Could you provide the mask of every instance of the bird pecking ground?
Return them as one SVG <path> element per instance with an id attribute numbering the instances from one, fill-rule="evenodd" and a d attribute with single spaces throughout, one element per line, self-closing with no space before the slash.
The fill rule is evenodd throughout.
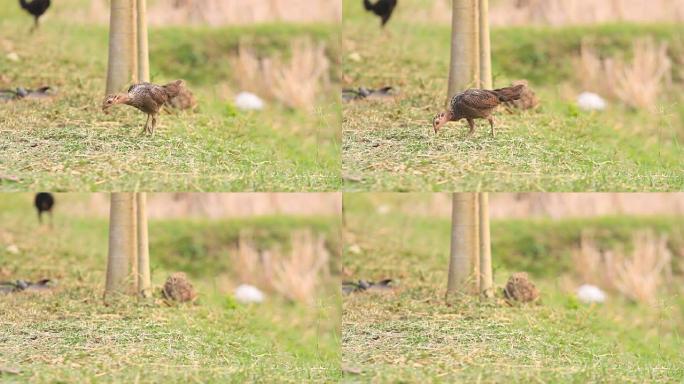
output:
<path id="1" fill-rule="evenodd" d="M 200 102 L 198 113 L 162 114 L 154 137 L 140 136 L 146 116 L 131 107 L 120 107 L 105 116 L 100 109 L 105 90 L 108 36 L 106 26 L 70 22 L 66 7 L 86 7 L 72 2 L 54 4 L 38 31 L 29 35 L 30 18 L 17 7 L 3 7 L 0 11 L 0 88 L 37 88 L 47 84 L 58 91 L 53 100 L 0 102 L 0 190 L 102 191 L 121 190 L 174 191 L 317 191 L 338 190 L 341 184 L 339 142 L 340 108 L 334 87 L 316 102 L 313 113 L 292 110 L 271 102 L 262 113 L 241 113 L 229 105 L 231 98 L 224 92 L 238 93 L 230 60 L 241 41 L 251 45 L 258 54 L 289 53 L 291 39 L 307 37 L 324 43 L 333 66 L 337 65 L 337 29 L 332 25 L 296 25 L 274 24 L 249 27 L 222 28 L 174 27 L 150 29 L 150 57 L 152 82 L 163 83 L 183 77 Z"/>
<path id="2" fill-rule="evenodd" d="M 383 198 L 383 210 L 373 204 L 379 197 L 366 194 L 345 195 L 346 224 L 344 233 L 345 249 L 342 266 L 347 280 L 367 279 L 373 281 L 390 278 L 399 284 L 394 292 L 351 294 L 343 297 L 342 354 L 343 383 L 459 383 L 463 382 L 502 383 L 604 383 L 681 382 L 684 378 L 684 364 L 681 359 L 684 327 L 684 300 L 680 287 L 660 296 L 657 304 L 651 306 L 631 303 L 610 292 L 606 304 L 594 307 L 579 304 L 566 280 L 572 278 L 571 253 L 583 231 L 600 234 L 602 245 L 624 241 L 636 230 L 650 228 L 670 235 L 674 247 L 680 246 L 684 228 L 681 218 L 612 217 L 595 219 L 545 220 L 508 220 L 492 222 L 492 254 L 497 298 L 486 303 L 470 297 L 452 301 L 445 306 L 450 224 L 448 219 L 406 213 L 408 202 L 412 208 L 430 197 L 411 194 L 407 197 Z M 539 305 L 508 306 L 502 299 L 501 291 L 510 272 L 527 271 L 541 292 Z"/>
<path id="3" fill-rule="evenodd" d="M 344 2 L 343 53 L 343 88 L 394 86 L 400 91 L 396 99 L 360 101 L 344 104 L 342 148 L 344 188 L 349 191 L 383 190 L 388 191 L 526 191 L 681 190 L 684 186 L 684 149 L 680 144 L 684 138 L 684 104 L 678 90 L 684 81 L 674 65 L 673 85 L 662 93 L 654 112 L 636 111 L 611 101 L 604 113 L 583 113 L 573 103 L 578 92 L 572 64 L 583 40 L 596 44 L 607 52 L 630 52 L 634 38 L 650 36 L 669 43 L 670 51 L 676 59 L 683 50 L 680 26 L 623 24 L 586 27 L 546 28 L 540 27 L 496 28 L 491 31 L 494 87 L 502 87 L 517 79 L 526 78 L 542 101 L 538 111 L 512 114 L 501 111 L 495 113 L 497 136 L 491 138 L 487 121 L 477 120 L 476 134 L 468 138 L 466 122 L 450 123 L 435 136 L 430 122 L 445 104 L 448 71 L 450 26 L 430 23 L 419 17 L 429 11 L 427 1 L 409 0 L 400 3 L 384 31 L 380 30 L 377 18 L 365 12 L 357 2 Z"/>
<path id="4" fill-rule="evenodd" d="M 47 277 L 57 281 L 55 291 L 47 293 L 17 293 L 0 296 L 0 381 L 18 383 L 134 383 L 183 383 L 194 382 L 213 383 L 276 382 L 280 383 L 335 382 L 341 377 L 339 336 L 340 306 L 337 280 L 327 282 L 314 306 L 294 304 L 269 293 L 264 304 L 252 306 L 236 304 L 221 287 L 233 272 L 227 253 L 228 242 L 233 241 L 245 230 L 263 234 L 257 241 L 262 245 L 288 238 L 293 229 L 309 229 L 325 235 L 328 241 L 339 242 L 338 218 L 278 216 L 239 220 L 151 220 L 150 225 L 152 276 L 156 299 L 146 302 L 123 299 L 105 307 L 102 302 L 107 252 L 107 220 L 88 217 L 67 217 L 63 211 L 56 210 L 54 229 L 38 226 L 30 194 L 13 194 L 0 199 L 0 240 L 0 281 L 22 279 L 34 281 Z M 166 275 L 179 270 L 186 271 L 199 294 L 197 305 L 166 306 L 158 296 Z M 20 253 L 16 255 L 5 250 L 9 243 L 17 246 Z M 60 201 L 82 198 L 59 194 Z"/>

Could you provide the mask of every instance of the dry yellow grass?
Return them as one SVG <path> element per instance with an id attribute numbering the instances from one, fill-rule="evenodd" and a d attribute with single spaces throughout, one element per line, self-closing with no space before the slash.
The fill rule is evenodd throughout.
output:
<path id="1" fill-rule="evenodd" d="M 575 61 L 576 72 L 584 90 L 589 90 L 610 98 L 616 99 L 633 108 L 640 108 L 648 110 L 655 110 L 660 92 L 671 82 L 671 60 L 668 55 L 668 45 L 663 42 L 657 43 L 647 38 L 633 41 L 633 57 L 630 63 L 619 57 L 602 58 L 589 44 L 583 43 L 579 59 Z"/>
<path id="2" fill-rule="evenodd" d="M 292 42 L 291 56 L 288 62 L 280 57 L 259 58 L 249 46 L 241 45 L 233 62 L 235 78 L 242 90 L 247 90 L 267 98 L 278 101 L 289 108 L 300 109 L 311 112 L 316 104 L 316 97 L 331 87 L 329 75 L 330 63 L 325 53 L 325 45 L 321 43 L 315 43 L 308 39 L 297 39 Z"/>
<path id="3" fill-rule="evenodd" d="M 325 245 L 325 237 L 313 233 L 307 230 L 292 232 L 289 253 L 278 247 L 263 249 L 257 248 L 252 238 L 254 234 L 242 233 L 236 247 L 229 254 L 240 282 L 254 285 L 266 290 L 275 292 L 289 300 L 310 305 L 314 304 L 323 283 L 330 280 L 330 254 Z"/>
<path id="4" fill-rule="evenodd" d="M 579 249 L 573 250 L 572 257 L 576 272 L 584 282 L 594 284 L 606 289 L 614 291 L 633 301 L 652 304 L 657 301 L 659 291 L 664 284 L 672 280 L 672 272 L 671 267 L 672 253 L 667 246 L 668 239 L 666 235 L 657 235 L 650 231 L 634 232 L 633 239 L 633 249 L 630 254 L 621 248 L 606 250 L 601 249 L 590 235 L 583 233 Z"/>

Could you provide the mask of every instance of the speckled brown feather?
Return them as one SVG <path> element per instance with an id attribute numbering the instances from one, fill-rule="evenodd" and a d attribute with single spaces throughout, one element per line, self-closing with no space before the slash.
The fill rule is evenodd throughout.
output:
<path id="1" fill-rule="evenodd" d="M 504 294 L 507 299 L 525 303 L 536 301 L 539 297 L 539 292 L 535 285 L 529 279 L 527 273 L 523 272 L 518 272 L 511 275 L 504 289 Z"/>
<path id="2" fill-rule="evenodd" d="M 132 106 L 148 114 L 157 114 L 161 108 L 171 97 L 175 97 L 178 93 L 178 86 L 176 83 L 172 83 L 162 86 L 149 83 L 139 83 L 131 86 L 128 90 L 128 99 L 125 104 Z"/>
<path id="3" fill-rule="evenodd" d="M 469 89 L 455 95 L 451 99 L 446 111 L 440 113 L 433 118 L 433 129 L 436 134 L 441 127 L 450 121 L 458 121 L 462 119 L 466 119 L 470 128 L 469 135 L 473 134 L 475 130 L 475 124 L 474 120 L 479 118 L 488 120 L 490 124 L 492 137 L 495 136 L 494 120 L 491 114 L 499 104 L 519 99 L 523 86 L 519 85 L 515 86 L 492 90 L 478 89 Z"/>
<path id="4" fill-rule="evenodd" d="M 196 299 L 197 295 L 193 286 L 189 281 L 185 273 L 181 272 L 177 272 L 170 275 L 165 282 L 162 292 L 167 299 L 182 302 L 191 302 Z"/>
<path id="5" fill-rule="evenodd" d="M 191 91 L 187 87 L 181 86 L 178 93 L 175 97 L 171 97 L 168 101 L 167 104 L 168 107 L 179 110 L 193 110 L 197 105 L 196 99 Z"/>
<path id="6" fill-rule="evenodd" d="M 103 102 L 102 110 L 107 113 L 108 109 L 117 104 L 124 104 L 132 106 L 148 115 L 147 120 L 145 124 L 144 131 L 153 135 L 157 122 L 157 116 L 161 108 L 169 102 L 172 98 L 177 97 L 184 86 L 182 79 L 177 81 L 163 85 L 157 85 L 145 82 L 131 85 L 126 93 L 108 95 Z"/>
<path id="7" fill-rule="evenodd" d="M 493 90 L 475 89 L 469 89 L 457 94 L 452 98 L 449 106 L 452 116 L 451 120 L 456 121 L 462 119 L 489 118 L 494 110 L 500 103 L 519 99 L 523 86 L 518 86 L 510 87 Z"/>
<path id="8" fill-rule="evenodd" d="M 527 110 L 536 108 L 539 104 L 539 99 L 531 88 L 526 80 L 518 80 L 511 83 L 514 85 L 522 85 L 523 87 L 520 98 L 515 100 L 506 102 L 506 106 L 509 111 L 513 109 Z"/>

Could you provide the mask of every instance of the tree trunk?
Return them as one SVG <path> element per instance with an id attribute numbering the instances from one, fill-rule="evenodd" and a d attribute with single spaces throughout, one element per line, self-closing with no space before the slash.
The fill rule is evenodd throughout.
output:
<path id="1" fill-rule="evenodd" d="M 133 278 L 129 281 L 131 286 L 130 293 L 137 294 L 138 290 L 138 224 L 137 220 L 138 214 L 137 201 L 136 194 L 132 194 L 131 198 L 133 207 L 131 216 L 127 219 L 130 221 L 130 227 L 133 252 L 131 253 L 129 262 L 130 268 L 130 276 Z"/>
<path id="2" fill-rule="evenodd" d="M 454 293 L 468 293 L 476 291 L 478 275 L 475 271 L 477 264 L 478 256 L 477 199 L 475 193 L 454 193 L 452 200 L 452 219 L 451 242 L 450 258 L 448 278 L 447 296 Z"/>
<path id="3" fill-rule="evenodd" d="M 490 229 L 489 216 L 488 193 L 484 192 L 478 194 L 479 196 L 479 206 L 480 258 L 480 291 L 482 296 L 486 298 L 493 297 L 493 281 L 492 274 L 491 251 Z"/>
<path id="4" fill-rule="evenodd" d="M 137 59 L 136 51 L 135 4 L 135 0 L 111 0 L 111 5 L 109 39 L 109 53 L 107 77 L 106 94 L 109 94 L 122 91 L 129 84 L 135 82 L 137 69 L 136 63 Z"/>
<path id="5" fill-rule="evenodd" d="M 132 237 L 133 231 L 131 227 L 134 209 L 133 196 L 131 193 L 112 193 L 111 197 L 110 212 L 109 235 L 109 245 L 105 292 L 105 300 L 109 294 L 116 293 L 126 293 L 128 285 L 127 283 L 129 276 L 129 263 L 135 252 L 134 240 Z"/>
<path id="6" fill-rule="evenodd" d="M 492 82 L 491 59 L 490 36 L 488 5 L 489 0 L 479 0 L 479 38 L 480 43 L 479 47 L 480 59 L 480 87 L 487 89 L 492 89 L 493 86 Z"/>
<path id="7" fill-rule="evenodd" d="M 150 80 L 149 66 L 148 39 L 147 21 L 146 10 L 146 0 L 137 0 L 137 46 L 138 80 L 142 82 L 149 82 Z"/>
<path id="8" fill-rule="evenodd" d="M 143 297 L 149 297 L 151 294 L 151 280 L 150 273 L 149 250 L 148 229 L 146 203 L 146 193 L 142 192 L 136 194 L 137 206 L 137 222 L 138 258 L 138 293 Z"/>
<path id="9" fill-rule="evenodd" d="M 447 103 L 454 94 L 471 87 L 475 87 L 479 86 L 480 79 L 479 70 L 479 40 L 478 17 L 478 4 L 477 0 L 453 0 L 451 52 Z"/>

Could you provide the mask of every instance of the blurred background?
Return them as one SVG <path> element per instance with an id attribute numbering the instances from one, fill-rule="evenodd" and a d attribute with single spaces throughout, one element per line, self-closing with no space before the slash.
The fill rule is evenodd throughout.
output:
<path id="1" fill-rule="evenodd" d="M 495 275 L 520 270 L 529 272 L 567 292 L 584 283 L 598 284 L 627 299 L 654 303 L 659 292 L 678 292 L 684 279 L 684 193 L 491 193 L 490 198 L 490 216 L 492 220 L 492 251 Z M 365 249 L 363 242 L 370 242 L 371 247 L 392 248 L 391 255 L 410 254 L 410 259 L 425 257 L 445 267 L 449 249 L 449 231 L 451 216 L 451 194 L 393 194 L 345 194 L 345 217 L 349 224 L 345 227 L 354 239 L 360 239 L 354 250 Z M 351 253 L 344 261 L 345 266 L 377 265 L 387 274 L 396 264 L 378 257 L 371 260 L 364 257 L 366 250 L 358 254 Z M 642 284 L 649 287 L 648 294 L 635 296 L 633 292 L 642 292 Z M 439 269 L 432 271 L 440 275 L 447 272 Z M 358 214 L 372 212 L 367 217 Z"/>
<path id="2" fill-rule="evenodd" d="M 149 12 L 149 21 L 151 25 L 195 24 L 202 25 L 239 25 L 268 22 L 339 22 L 341 18 L 341 2 L 337 0 L 321 0 L 313 2 L 305 0 L 152 0 L 148 2 Z M 108 2 L 104 0 L 90 0 L 87 16 L 89 22 L 105 22 L 108 14 Z"/>
<path id="3" fill-rule="evenodd" d="M 148 196 L 148 215 L 150 219 L 150 249 L 153 268 L 158 270 L 157 281 L 164 278 L 162 271 L 184 271 L 207 282 L 223 295 L 241 283 L 263 282 L 265 288 L 274 291 L 286 281 L 290 288 L 283 287 L 279 294 L 285 299 L 313 303 L 326 285 L 334 280 L 333 274 L 339 271 L 339 240 L 337 231 L 342 194 L 334 193 L 327 194 L 249 193 L 225 194 L 159 193 Z M 105 261 L 107 252 L 107 226 L 109 215 L 109 194 L 54 194 L 53 222 L 51 227 L 44 224 L 50 222 L 46 215 L 43 226 L 38 224 L 32 194 L 9 194 L 2 197 L 4 224 L 0 229 L 1 248 L 4 274 L 16 274 L 15 268 L 55 277 L 67 271 L 54 268 L 59 265 L 66 269 L 77 255 L 73 255 L 44 263 L 23 263 L 24 258 L 13 256 L 7 249 L 29 254 L 37 249 L 48 251 L 49 247 L 62 246 L 80 250 L 88 249 L 88 254 L 98 258 L 88 260 L 95 266 Z M 286 268 L 293 276 L 280 276 L 284 280 L 276 283 L 273 270 L 278 263 L 294 263 Z M 315 249 L 310 260 L 291 258 L 291 251 L 298 255 L 305 248 Z M 297 281 L 305 280 L 305 275 L 313 280 L 303 293 Z M 83 247 L 78 241 L 97 240 L 98 247 Z M 88 272 L 98 276 L 104 269 L 98 267 Z M 36 244 L 32 239 L 59 240 Z M 43 256 L 49 258 L 55 254 L 54 250 Z M 294 265 L 298 261 L 309 265 Z"/>
<path id="4" fill-rule="evenodd" d="M 492 219 L 535 218 L 546 218 L 559 220 L 567 218 L 592 217 L 611 215 L 659 216 L 684 215 L 684 193 L 492 193 L 490 197 L 490 215 Z M 377 211 L 386 213 L 396 210 L 406 214 L 422 216 L 436 216 L 442 218 L 449 218 L 451 214 L 451 195 L 444 193 L 414 194 L 412 199 L 405 199 L 395 193 L 367 195 L 368 199 L 377 205 Z"/>
<path id="5" fill-rule="evenodd" d="M 225 219 L 275 215 L 301 216 L 337 216 L 341 210 L 341 193 L 154 193 L 149 196 L 147 209 L 149 218 L 195 218 L 214 219 L 221 218 Z M 73 216 L 108 217 L 109 211 L 109 194 L 103 193 L 94 193 L 90 194 L 67 194 L 60 205 L 60 211 Z"/>
<path id="6" fill-rule="evenodd" d="M 492 26 L 533 25 L 550 25 L 555 26 L 615 22 L 642 22 L 646 23 L 665 22 L 684 22 L 684 0 L 655 0 L 651 1 L 637 0 L 609 0 L 603 1 L 581 0 L 490 0 L 490 14 Z M 444 22 L 450 22 L 449 14 L 451 4 L 449 0 L 428 0 L 431 4 L 429 19 Z"/>

